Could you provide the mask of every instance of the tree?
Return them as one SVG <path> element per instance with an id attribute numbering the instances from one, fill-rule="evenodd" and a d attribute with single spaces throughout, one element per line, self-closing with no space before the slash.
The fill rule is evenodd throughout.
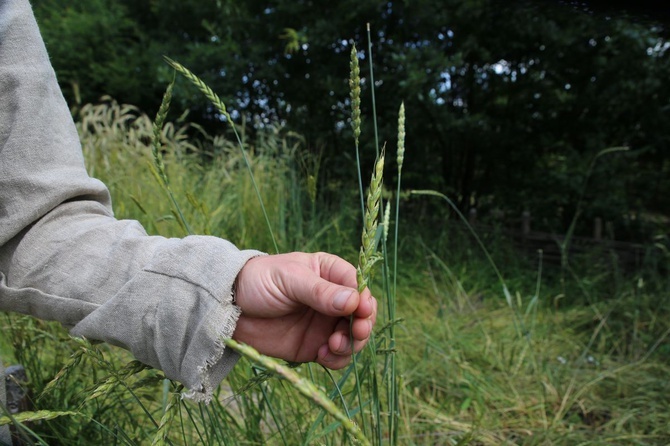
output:
<path id="1" fill-rule="evenodd" d="M 235 115 L 256 128 L 278 120 L 305 135 L 310 146 L 323 147 L 331 161 L 329 175 L 350 175 L 352 146 L 348 121 L 348 56 L 352 43 L 357 43 L 361 59 L 364 98 L 371 96 L 365 25 L 371 23 L 379 133 L 393 150 L 397 109 L 401 100 L 406 102 L 408 151 L 405 172 L 408 187 L 434 188 L 450 193 L 461 207 L 499 208 L 516 213 L 531 208 L 539 224 L 562 232 L 572 217 L 577 199 L 584 189 L 588 165 L 598 152 L 610 146 L 630 145 L 631 151 L 598 160 L 584 196 L 587 212 L 616 220 L 633 211 L 668 208 L 668 136 L 661 129 L 669 128 L 668 44 L 660 25 L 555 2 L 535 1 L 496 2 L 492 0 L 400 1 L 347 0 L 317 4 L 304 0 L 198 2 L 193 0 L 146 2 L 96 0 L 69 5 L 65 0 L 39 0 L 34 3 L 63 87 L 78 84 L 86 102 L 106 93 L 147 110 L 156 109 L 163 87 L 173 75 L 160 58 L 164 53 L 188 66 L 223 97 Z M 196 92 L 184 85 L 177 89 L 176 103 L 210 128 L 221 120 Z M 363 100 L 365 163 L 372 162 L 371 104 Z"/>

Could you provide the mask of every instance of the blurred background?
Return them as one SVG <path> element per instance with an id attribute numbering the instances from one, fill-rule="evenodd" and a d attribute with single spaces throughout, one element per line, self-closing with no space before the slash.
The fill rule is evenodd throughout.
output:
<path id="1" fill-rule="evenodd" d="M 459 0 L 382 2 L 369 0 L 327 2 L 299 1 L 166 0 L 162 1 L 98 0 L 75 2 L 61 0 L 34 0 L 33 5 L 60 82 L 71 107 L 99 100 L 104 94 L 153 115 L 173 72 L 162 60 L 165 55 L 184 64 L 218 93 L 249 136 L 269 125 L 280 125 L 305 137 L 304 149 L 324 157 L 321 185 L 351 177 L 355 164 L 349 116 L 348 57 L 354 42 L 359 50 L 362 73 L 363 105 L 362 163 L 368 172 L 375 155 L 366 24 L 370 23 L 379 138 L 393 152 L 399 102 L 406 102 L 408 153 L 403 181 L 405 188 L 438 190 L 450 195 L 464 214 L 476 208 L 478 221 L 515 226 L 524 211 L 531 215 L 533 229 L 564 234 L 574 222 L 574 235 L 592 236 L 596 219 L 601 219 L 602 237 L 646 243 L 667 232 L 670 203 L 670 96 L 668 44 L 668 7 L 654 2 L 596 2 Z M 222 118 L 185 81 L 175 90 L 175 115 L 188 110 L 188 119 L 215 133 L 223 131 Z M 627 147 L 628 151 L 601 152 L 614 147 Z"/>

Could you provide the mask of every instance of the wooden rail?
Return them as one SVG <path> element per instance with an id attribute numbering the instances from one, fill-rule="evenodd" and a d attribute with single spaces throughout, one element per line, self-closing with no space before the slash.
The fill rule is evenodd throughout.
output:
<path id="1" fill-rule="evenodd" d="M 627 270 L 632 270 L 641 267 L 648 255 L 654 255 L 654 249 L 642 244 L 618 241 L 603 238 L 603 224 L 602 219 L 596 218 L 593 223 L 593 237 L 581 237 L 536 231 L 532 230 L 531 224 L 532 220 L 530 212 L 524 211 L 521 216 L 517 230 L 508 228 L 496 228 L 478 223 L 477 218 L 477 210 L 473 208 L 468 213 L 469 224 L 480 234 L 484 234 L 496 231 L 501 233 L 511 241 L 522 252 L 530 256 L 537 257 L 538 251 L 542 251 L 543 262 L 560 265 L 564 256 L 570 257 L 583 255 L 590 255 Z"/>

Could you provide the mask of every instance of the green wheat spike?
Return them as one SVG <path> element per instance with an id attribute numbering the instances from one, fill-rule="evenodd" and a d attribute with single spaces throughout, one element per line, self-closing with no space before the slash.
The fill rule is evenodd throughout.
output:
<path id="1" fill-rule="evenodd" d="M 184 66 L 168 57 L 164 57 L 167 63 L 178 72 L 185 77 L 198 88 L 217 109 L 220 113 L 224 115 L 228 121 L 232 124 L 232 120 L 230 115 L 228 112 L 224 103 L 215 92 L 197 76 Z"/>
<path id="2" fill-rule="evenodd" d="M 382 191 L 384 162 L 385 152 L 383 149 L 378 159 L 377 159 L 371 180 L 370 187 L 367 197 L 362 237 L 357 274 L 359 292 L 361 292 L 368 286 L 369 276 L 373 265 L 379 257 L 375 256 L 376 250 L 376 235 L 379 219 L 380 200 Z"/>
<path id="3" fill-rule="evenodd" d="M 179 412 L 181 399 L 181 391 L 184 386 L 179 386 L 174 393 L 173 393 L 162 417 L 160 423 L 158 430 L 152 441 L 152 446 L 162 446 L 168 443 L 167 439 L 170 426 L 177 413 Z"/>
<path id="4" fill-rule="evenodd" d="M 354 43 L 350 55 L 350 78 L 349 82 L 352 114 L 352 127 L 356 146 L 358 147 L 361 130 L 361 117 L 360 106 L 361 102 L 360 97 L 361 93 L 360 82 L 360 70 L 356 47 Z"/>
<path id="5" fill-rule="evenodd" d="M 401 173 L 404 160 L 405 148 L 405 111 L 404 102 L 402 102 L 399 109 L 398 124 L 398 134 L 397 157 L 398 173 Z"/>
<path id="6" fill-rule="evenodd" d="M 217 94 L 198 77 L 188 69 L 172 59 L 165 57 L 166 62 L 174 69 L 185 77 L 201 91 L 224 117 L 228 120 L 239 145 L 244 160 L 253 186 L 263 214 L 276 252 L 279 253 L 279 248 L 263 201 L 248 158 L 241 139 L 229 113 L 224 103 Z"/>
<path id="7" fill-rule="evenodd" d="M 362 178 L 359 147 L 359 138 L 361 131 L 361 115 L 360 106 L 361 102 L 360 98 L 361 94 L 360 79 L 360 70 L 356 46 L 354 43 L 350 55 L 350 77 L 349 82 L 351 105 L 351 123 L 354 136 L 356 162 L 360 201 L 362 219 L 364 215 L 364 198 Z"/>
<path id="8" fill-rule="evenodd" d="M 5 416 L 0 417 L 0 426 L 7 425 L 15 421 L 17 422 L 24 423 L 45 420 L 49 420 L 63 416 L 83 416 L 83 414 L 72 411 L 54 411 L 42 410 L 40 411 L 33 411 L 21 412 L 13 415 L 12 418 Z"/>
<path id="9" fill-rule="evenodd" d="M 169 183 L 164 164 L 160 148 L 161 148 L 161 131 L 168 113 L 172 96 L 172 92 L 174 85 L 174 78 L 168 86 L 165 92 L 155 120 L 153 124 L 151 147 L 152 155 L 160 177 L 164 186 L 169 188 Z"/>
<path id="10" fill-rule="evenodd" d="M 165 123 L 172 97 L 172 92 L 175 82 L 174 78 L 168 86 L 164 95 L 152 128 L 152 137 L 151 146 L 152 154 L 156 171 L 152 173 L 160 179 L 159 183 L 164 187 L 174 207 L 175 217 L 184 231 L 188 234 L 193 234 L 175 197 L 170 186 L 161 151 L 162 142 L 161 141 L 161 132 Z"/>

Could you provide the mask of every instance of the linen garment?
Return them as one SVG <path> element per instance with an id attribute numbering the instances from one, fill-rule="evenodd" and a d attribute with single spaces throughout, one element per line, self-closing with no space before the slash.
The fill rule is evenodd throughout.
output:
<path id="1" fill-rule="evenodd" d="M 222 339 L 232 336 L 240 312 L 233 302 L 232 289 L 236 277 L 248 259 L 263 254 L 253 250 L 239 250 L 229 242 L 215 237 L 192 236 L 181 239 L 169 239 L 148 235 L 138 222 L 114 219 L 110 196 L 104 184 L 87 176 L 77 132 L 51 66 L 29 3 L 25 0 L 0 0 L 0 310 L 26 313 L 43 319 L 61 321 L 74 335 L 107 342 L 130 350 L 138 360 L 162 370 L 170 378 L 182 382 L 188 390 L 186 395 L 200 401 L 209 401 L 213 390 L 235 364 L 238 355 L 225 349 Z"/>

